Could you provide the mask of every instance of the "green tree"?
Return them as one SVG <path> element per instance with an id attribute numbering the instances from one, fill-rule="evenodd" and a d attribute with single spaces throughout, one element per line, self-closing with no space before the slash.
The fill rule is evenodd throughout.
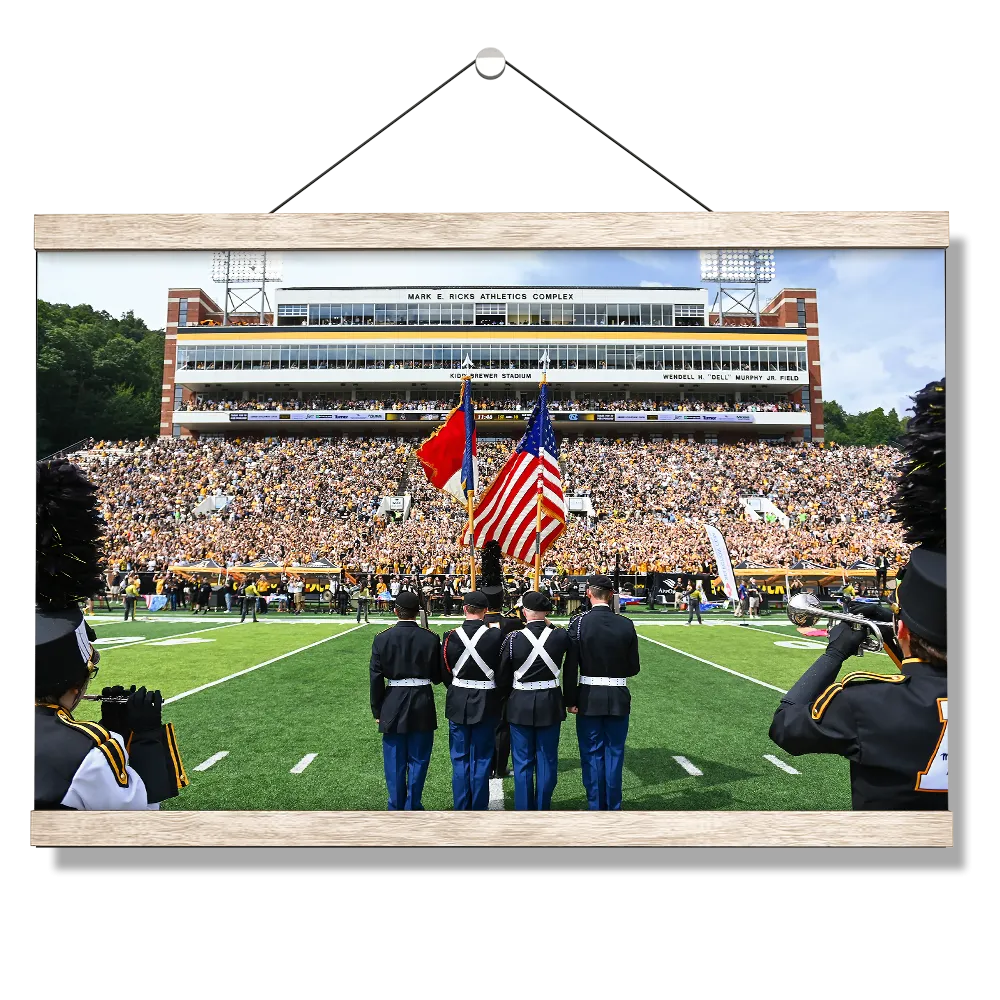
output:
<path id="1" fill-rule="evenodd" d="M 824 401 L 825 440 L 835 444 L 871 446 L 896 444 L 906 428 L 906 421 L 900 419 L 894 407 L 887 415 L 882 407 L 853 414 L 846 412 L 843 407 L 834 400 Z"/>
<path id="2" fill-rule="evenodd" d="M 71 306 L 38 300 L 36 311 L 36 386 L 37 392 L 36 453 L 43 456 L 85 437 L 143 438 L 157 432 L 164 340 L 163 330 L 151 330 L 129 310 L 119 320 L 88 305 Z"/>

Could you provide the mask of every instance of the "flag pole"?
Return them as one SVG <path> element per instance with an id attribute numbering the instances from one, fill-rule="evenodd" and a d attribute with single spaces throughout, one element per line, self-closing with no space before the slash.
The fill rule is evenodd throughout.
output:
<path id="1" fill-rule="evenodd" d="M 474 527 L 474 492 L 470 489 L 467 493 L 468 528 L 470 539 L 470 575 L 471 589 L 476 591 L 476 586 L 477 580 L 476 575 L 475 552 Z"/>
<path id="2" fill-rule="evenodd" d="M 540 590 L 541 570 L 541 561 L 540 540 L 542 508 L 542 493 L 540 488 L 536 496 L 536 521 L 535 544 L 534 585 L 536 591 Z"/>
<path id="3" fill-rule="evenodd" d="M 542 508 L 542 499 L 543 499 L 541 479 L 539 475 L 536 485 L 537 489 L 536 502 L 535 560 L 534 567 L 534 589 L 539 592 L 541 579 L 541 547 L 540 543 Z M 547 369 L 543 367 L 542 379 L 540 383 L 540 388 L 544 394 L 547 381 Z"/>

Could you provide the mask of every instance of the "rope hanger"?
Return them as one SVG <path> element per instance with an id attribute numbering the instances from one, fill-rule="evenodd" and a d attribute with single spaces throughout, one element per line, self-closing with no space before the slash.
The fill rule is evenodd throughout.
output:
<path id="1" fill-rule="evenodd" d="M 664 189 L 674 191 L 689 204 L 711 213 L 712 205 L 701 192 L 693 193 L 668 169 L 663 171 L 636 145 L 629 145 L 616 135 L 614 129 L 604 128 L 585 111 L 582 104 L 570 104 L 548 80 L 540 81 L 524 66 L 515 66 L 511 59 L 511 50 L 498 48 L 495 41 L 479 42 L 479 48 L 473 49 L 469 58 L 454 70 L 441 73 L 440 78 L 426 89 L 421 97 L 408 97 L 397 113 L 387 120 L 377 121 L 357 145 L 344 147 L 325 167 L 316 167 L 293 192 L 284 192 L 274 202 L 269 215 L 286 209 L 293 211 L 299 208 L 298 202 L 304 195 L 316 191 L 331 178 L 336 170 L 353 166 L 353 162 L 374 143 L 381 145 L 389 134 L 403 121 L 412 120 L 436 97 L 442 97 L 470 71 L 493 88 L 502 76 L 522 80 L 535 90 L 547 104 L 555 104 L 580 127 L 587 126 L 602 143 L 613 145 L 635 167 L 641 167 Z"/>

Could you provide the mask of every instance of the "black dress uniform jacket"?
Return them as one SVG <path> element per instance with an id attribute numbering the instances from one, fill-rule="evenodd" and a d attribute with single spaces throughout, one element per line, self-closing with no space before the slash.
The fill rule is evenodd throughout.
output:
<path id="1" fill-rule="evenodd" d="M 379 720 L 379 732 L 388 734 L 427 731 L 437 729 L 437 718 L 432 685 L 390 687 L 385 682 L 390 679 L 425 678 L 436 684 L 442 682 L 441 643 L 437 634 L 421 627 L 411 620 L 400 620 L 376 636 L 373 642 L 370 666 L 370 697 L 373 716 Z"/>
<path id="2" fill-rule="evenodd" d="M 565 668 L 564 693 L 567 707 L 577 707 L 580 714 L 602 716 L 626 716 L 630 713 L 631 696 L 627 686 L 598 686 L 578 683 L 578 674 L 614 677 L 632 677 L 640 672 L 637 634 L 632 620 L 615 613 L 606 605 L 595 605 L 592 609 L 576 617 L 570 622 L 568 630 L 570 645 Z"/>
<path id="3" fill-rule="evenodd" d="M 532 654 L 532 645 L 518 630 L 504 638 L 501 654 L 501 673 L 510 692 L 507 704 L 507 719 L 514 725 L 543 727 L 562 722 L 566 717 L 563 694 L 559 687 L 529 691 L 512 689 L 513 675 Z M 546 651 L 558 666 L 562 666 L 570 645 L 566 629 L 550 626 L 545 621 L 533 621 L 522 626 L 539 638 L 544 636 Z M 551 671 L 541 658 L 537 658 L 521 678 L 522 682 L 547 681 L 553 679 Z"/>
<path id="4" fill-rule="evenodd" d="M 853 809 L 882 809 L 947 810 L 948 791 L 917 791 L 921 773 L 927 771 L 941 750 L 946 722 L 947 672 L 915 658 L 902 660 L 900 674 L 882 676 L 859 670 L 836 682 L 841 664 L 824 653 L 781 700 L 769 732 L 771 740 L 791 754 L 830 753 L 846 757 L 850 762 Z"/>
<path id="5" fill-rule="evenodd" d="M 498 673 L 500 665 L 501 632 L 479 620 L 467 620 L 459 628 L 445 633 L 442 647 L 443 680 L 448 689 L 445 712 L 448 719 L 458 724 L 474 725 L 487 718 L 500 719 L 502 686 Z M 475 689 L 453 686 L 453 670 L 465 651 L 465 647 L 460 640 L 453 637 L 455 632 L 461 630 L 471 640 L 474 635 L 485 628 L 487 633 L 479 640 L 476 650 L 494 673 L 495 689 Z M 463 680 L 484 681 L 488 679 L 474 659 L 470 657 L 465 662 L 459 675 Z"/>

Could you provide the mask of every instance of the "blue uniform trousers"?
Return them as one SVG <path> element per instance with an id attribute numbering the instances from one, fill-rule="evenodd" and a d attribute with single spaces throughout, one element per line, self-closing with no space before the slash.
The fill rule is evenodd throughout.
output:
<path id="1" fill-rule="evenodd" d="M 577 735 L 581 759 L 583 781 L 590 810 L 620 810 L 622 806 L 622 776 L 624 752 L 629 720 L 629 716 L 589 716 L 579 713 L 577 717 Z"/>
<path id="2" fill-rule="evenodd" d="M 489 717 L 473 725 L 459 724 L 449 720 L 449 745 L 453 771 L 452 777 L 454 810 L 487 810 L 489 803 L 489 774 L 494 746 L 494 738 L 497 721 L 495 717 Z"/>
<path id="3" fill-rule="evenodd" d="M 514 781 L 514 810 L 548 810 L 557 780 L 558 746 L 560 729 L 559 723 L 548 726 L 524 726 L 511 723 L 510 728 L 511 751 Z"/>
<path id="4" fill-rule="evenodd" d="M 388 807 L 389 811 L 402 810 L 423 810 L 421 799 L 433 743 L 433 730 L 407 733 L 383 734 L 384 773 L 388 791 Z"/>

